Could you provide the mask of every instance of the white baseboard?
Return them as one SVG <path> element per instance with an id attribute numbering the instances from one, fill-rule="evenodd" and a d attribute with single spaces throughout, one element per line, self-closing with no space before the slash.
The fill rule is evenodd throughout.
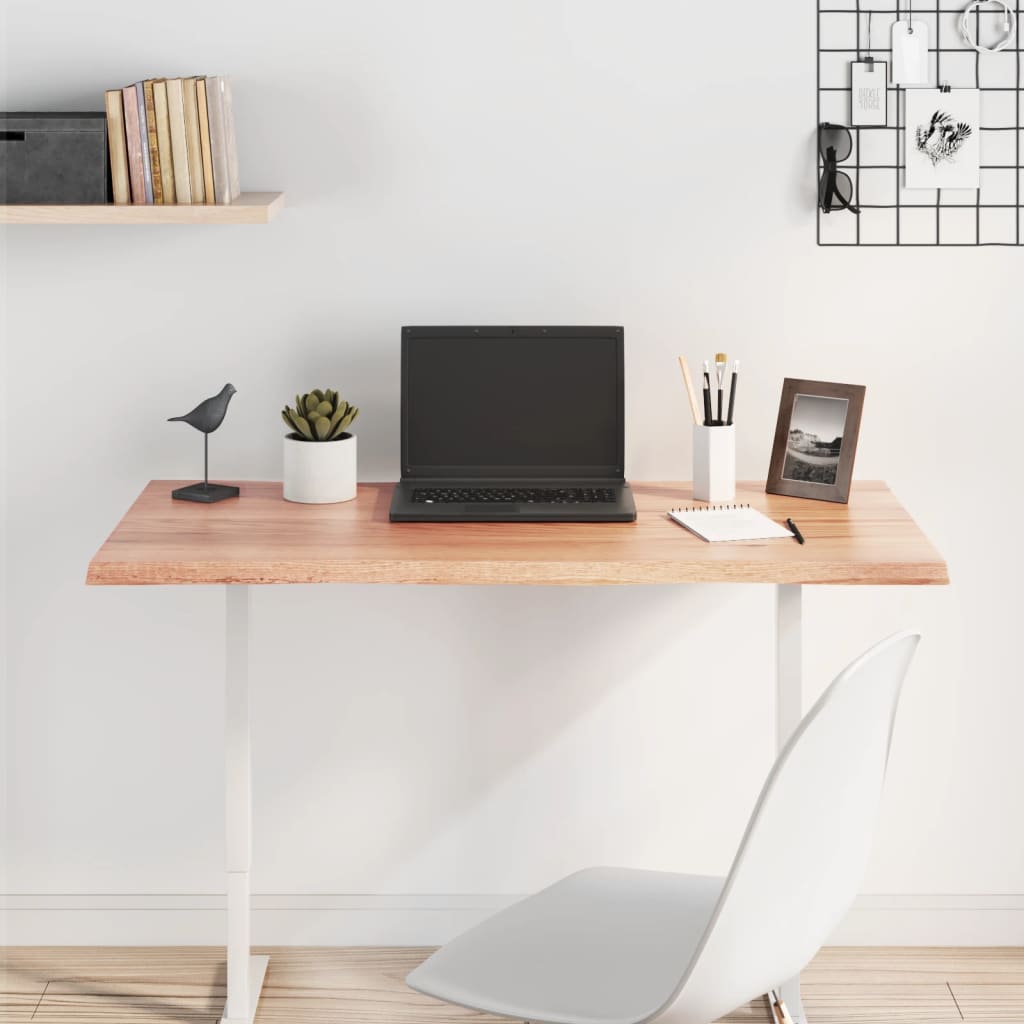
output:
<path id="1" fill-rule="evenodd" d="M 438 945 L 519 898 L 501 895 L 254 895 L 252 921 L 254 944 L 329 946 L 370 945 Z M 0 945 L 220 945 L 225 941 L 225 897 L 215 895 L 8 895 L 0 896 Z M 1024 894 L 1010 895 L 862 895 L 830 940 L 830 945 L 1024 946 Z"/>
<path id="2" fill-rule="evenodd" d="M 251 920 L 254 945 L 348 946 L 353 945 L 438 945 L 518 899 L 514 896 L 350 895 L 253 895 Z M 0 945 L 223 945 L 226 935 L 225 896 L 203 895 L 9 895 L 2 898 Z"/>
<path id="3" fill-rule="evenodd" d="M 1024 894 L 992 895 L 865 895 L 859 896 L 850 912 L 830 938 L 828 945 L 870 946 L 882 945 L 913 946 L 1024 946 Z"/>

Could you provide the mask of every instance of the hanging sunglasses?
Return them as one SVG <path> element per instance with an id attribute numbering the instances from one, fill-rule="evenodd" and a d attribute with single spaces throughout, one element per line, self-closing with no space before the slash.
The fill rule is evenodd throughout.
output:
<path id="1" fill-rule="evenodd" d="M 819 208 L 826 214 L 831 213 L 834 208 L 842 208 L 859 215 L 860 209 L 853 204 L 854 190 L 850 176 L 838 169 L 838 164 L 848 159 L 852 152 L 852 137 L 848 128 L 821 122 L 818 129 L 818 142 L 819 150 L 824 166 L 819 185 Z"/>

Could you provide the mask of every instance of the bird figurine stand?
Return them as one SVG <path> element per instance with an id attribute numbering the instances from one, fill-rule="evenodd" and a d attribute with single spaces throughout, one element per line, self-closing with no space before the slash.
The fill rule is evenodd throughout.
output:
<path id="1" fill-rule="evenodd" d="M 190 412 L 184 415 L 170 418 L 168 422 L 185 422 L 204 434 L 204 481 L 175 489 L 171 492 L 174 499 L 205 503 L 214 503 L 225 499 L 239 496 L 240 491 L 237 486 L 208 482 L 208 447 L 209 435 L 219 427 L 223 421 L 231 398 L 237 391 L 229 382 L 218 394 L 203 401 Z"/>

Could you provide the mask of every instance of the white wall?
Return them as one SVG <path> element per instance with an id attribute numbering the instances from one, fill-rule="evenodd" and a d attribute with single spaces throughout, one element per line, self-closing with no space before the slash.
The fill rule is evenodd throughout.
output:
<path id="1" fill-rule="evenodd" d="M 685 403 L 673 357 L 725 350 L 742 358 L 740 475 L 765 476 L 782 376 L 806 376 L 868 385 L 857 476 L 887 479 L 951 563 L 952 589 L 814 589 L 807 597 L 809 698 L 870 641 L 909 624 L 926 633 L 901 712 L 889 783 L 865 893 L 978 896 L 1024 893 L 1019 625 L 1019 416 L 1021 251 L 821 250 L 814 245 L 814 16 L 809 4 L 632 2 L 204 2 L 181 0 L 159 24 L 150 6 L 7 1 L 0 109 L 100 109 L 103 89 L 150 75 L 224 72 L 233 76 L 244 187 L 288 190 L 288 209 L 268 228 L 6 228 L 5 381 L 8 665 L 6 891 L 11 894 L 209 894 L 222 890 L 222 595 L 217 589 L 85 589 L 86 561 L 148 478 L 194 476 L 201 452 L 195 434 L 163 421 L 230 379 L 240 390 L 211 450 L 217 476 L 279 477 L 279 407 L 295 390 L 330 384 L 358 403 L 362 479 L 397 475 L 399 325 L 436 322 L 621 323 L 627 327 L 628 471 L 635 480 L 689 476 Z M 605 862 L 703 872 L 724 871 L 771 757 L 772 592 L 753 587 L 598 589 L 278 588 L 255 594 L 255 889 L 274 894 L 511 894 L 529 891 L 581 865 Z"/>

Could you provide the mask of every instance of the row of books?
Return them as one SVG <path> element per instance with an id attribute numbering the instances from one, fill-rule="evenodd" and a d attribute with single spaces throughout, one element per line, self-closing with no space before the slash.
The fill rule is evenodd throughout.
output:
<path id="1" fill-rule="evenodd" d="M 231 89 L 228 79 L 222 76 L 201 76 L 184 78 L 150 79 L 105 92 L 113 200 L 119 204 L 229 204 L 240 194 Z"/>

